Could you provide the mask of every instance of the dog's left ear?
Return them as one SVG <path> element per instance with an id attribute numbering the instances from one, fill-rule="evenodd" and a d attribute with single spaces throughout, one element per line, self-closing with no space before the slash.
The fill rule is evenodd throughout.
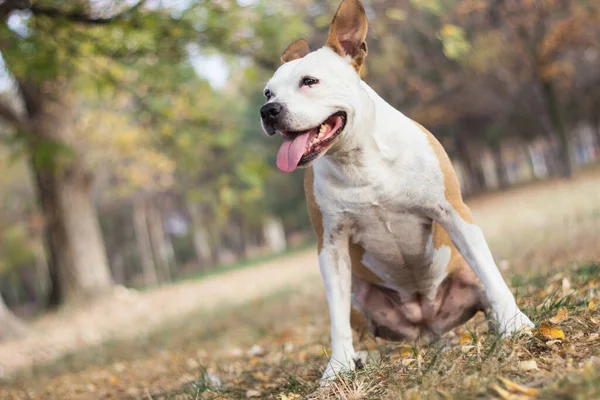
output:
<path id="1" fill-rule="evenodd" d="M 364 8 L 359 0 L 343 0 L 338 9 L 330 27 L 328 39 L 326 45 L 343 57 L 348 56 L 352 59 L 352 64 L 358 73 L 368 53 L 367 45 L 365 41 L 368 29 L 368 22 Z"/>
<path id="2" fill-rule="evenodd" d="M 303 57 L 310 53 L 308 42 L 304 39 L 298 39 L 288 46 L 282 55 L 281 58 L 282 63 L 286 63 L 296 59 L 302 58 Z"/>

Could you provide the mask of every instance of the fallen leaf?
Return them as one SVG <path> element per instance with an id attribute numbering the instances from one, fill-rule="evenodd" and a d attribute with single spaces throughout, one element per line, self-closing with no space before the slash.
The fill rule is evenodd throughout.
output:
<path id="1" fill-rule="evenodd" d="M 253 375 L 255 378 L 265 383 L 272 379 L 272 378 L 268 376 L 261 371 L 258 371 L 253 374 Z"/>
<path id="2" fill-rule="evenodd" d="M 402 360 L 402 366 L 404 366 L 405 367 L 410 365 L 416 361 L 416 359 L 407 359 L 409 358 Z"/>
<path id="3" fill-rule="evenodd" d="M 567 308 L 563 307 L 561 308 L 560 308 L 556 315 L 552 318 L 550 320 L 551 323 L 557 324 L 562 321 L 566 319 L 568 316 L 568 312 Z"/>
<path id="4" fill-rule="evenodd" d="M 412 348 L 408 346 L 403 346 L 400 352 L 400 356 L 403 358 L 407 358 L 413 356 L 414 354 L 414 352 Z"/>
<path id="5" fill-rule="evenodd" d="M 118 383 L 119 382 L 119 378 L 118 377 L 113 375 L 109 377 L 109 382 L 114 385 Z"/>
<path id="6" fill-rule="evenodd" d="M 565 335 L 563 331 L 559 327 L 550 325 L 548 322 L 542 322 L 539 327 L 538 330 L 540 334 L 544 337 L 548 339 L 560 339 L 564 340 L 565 339 Z"/>
<path id="7" fill-rule="evenodd" d="M 280 400 L 295 400 L 301 398 L 301 396 L 297 394 L 293 393 L 289 393 L 287 394 L 281 394 L 280 396 Z"/>
<path id="8" fill-rule="evenodd" d="M 260 361 L 257 357 L 254 357 L 250 359 L 249 363 L 253 366 L 257 365 Z"/>
<path id="9" fill-rule="evenodd" d="M 520 361 L 518 364 L 518 368 L 523 371 L 537 370 L 538 368 L 537 363 L 536 361 L 532 359 L 533 360 Z"/>
<path id="10" fill-rule="evenodd" d="M 246 392 L 246 397 L 249 398 L 259 397 L 261 396 L 261 392 L 257 390 L 251 389 Z"/>
<path id="11" fill-rule="evenodd" d="M 471 343 L 473 339 L 471 334 L 467 332 L 466 332 L 462 334 L 460 338 L 460 344 L 463 345 L 470 343 Z"/>
<path id="12" fill-rule="evenodd" d="M 491 387 L 499 396 L 501 399 L 506 400 L 510 399 L 511 397 L 511 393 L 508 391 L 502 388 L 498 385 L 497 384 L 493 384 Z"/>
<path id="13" fill-rule="evenodd" d="M 445 391 L 441 389 L 437 389 L 438 394 L 444 399 L 447 400 L 452 400 L 454 399 L 452 395 L 446 391 Z"/>
<path id="14" fill-rule="evenodd" d="M 594 311 L 596 309 L 597 305 L 597 304 L 593 299 L 591 300 L 590 300 L 588 304 L 588 308 L 590 311 Z"/>
<path id="15" fill-rule="evenodd" d="M 465 354 L 476 348 L 476 346 L 472 346 L 464 345 L 466 346 L 462 346 L 461 350 L 463 354 Z"/>
<path id="16" fill-rule="evenodd" d="M 507 389 L 513 392 L 518 392 L 527 396 L 535 397 L 539 393 L 539 389 L 529 388 L 519 384 L 501 376 L 498 376 L 498 378 L 504 385 Z"/>

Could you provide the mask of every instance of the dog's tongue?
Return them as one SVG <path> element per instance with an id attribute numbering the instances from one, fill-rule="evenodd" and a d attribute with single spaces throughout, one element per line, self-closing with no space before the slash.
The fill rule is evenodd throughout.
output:
<path id="1" fill-rule="evenodd" d="M 284 136 L 284 141 L 279 150 L 277 157 L 277 165 L 279 169 L 285 172 L 292 172 L 297 168 L 298 164 L 304 153 L 309 140 L 311 131 L 307 131 L 307 132 L 299 134 L 293 137 Z"/>

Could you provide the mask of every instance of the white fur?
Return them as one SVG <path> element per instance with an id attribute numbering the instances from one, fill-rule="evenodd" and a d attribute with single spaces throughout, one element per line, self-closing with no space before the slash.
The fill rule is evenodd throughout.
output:
<path id="1" fill-rule="evenodd" d="M 444 178 L 439 161 L 425 133 L 411 120 L 389 105 L 362 81 L 347 61 L 326 47 L 302 58 L 283 65 L 266 86 L 275 94 L 271 101 L 282 103 L 289 117 L 287 123 L 291 130 L 304 130 L 318 125 L 332 114 L 343 109 L 349 117 L 345 130 L 325 155 L 314 162 L 314 194 L 323 216 L 324 233 L 319 262 L 326 290 L 331 320 L 332 355 L 322 379 L 331 379 L 341 370 L 354 368 L 354 352 L 349 318 L 351 298 L 351 270 L 347 242 L 353 240 L 365 249 L 364 263 L 391 288 L 403 294 L 419 292 L 431 297 L 445 277 L 451 249 L 444 247 L 434 250 L 429 225 L 435 220 L 444 227 L 461 253 L 482 282 L 501 328 L 508 333 L 516 331 L 524 325 L 532 325 L 528 318 L 520 312 L 513 296 L 499 273 L 480 229 L 462 220 L 445 198 Z M 320 83 L 312 87 L 300 88 L 299 82 L 305 75 L 319 79 Z M 350 161 L 342 159 L 342 154 L 354 151 Z"/>

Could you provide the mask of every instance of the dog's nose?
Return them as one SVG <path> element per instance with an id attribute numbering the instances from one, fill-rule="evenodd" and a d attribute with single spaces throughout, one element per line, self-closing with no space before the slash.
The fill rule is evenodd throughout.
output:
<path id="1" fill-rule="evenodd" d="M 276 122 L 284 107 L 279 103 L 269 103 L 260 108 L 260 112 L 261 118 L 264 122 L 268 124 L 272 124 Z"/>

